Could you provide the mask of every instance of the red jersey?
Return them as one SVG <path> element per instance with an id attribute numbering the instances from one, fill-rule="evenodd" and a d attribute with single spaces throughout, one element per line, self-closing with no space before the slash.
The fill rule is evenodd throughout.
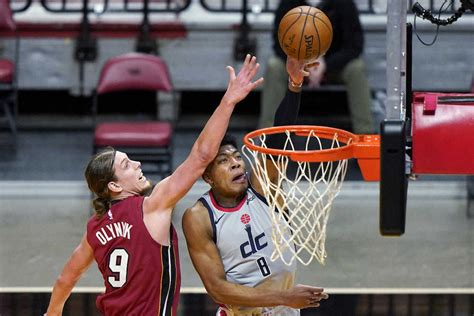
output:
<path id="1" fill-rule="evenodd" d="M 175 229 L 171 225 L 170 234 L 170 246 L 163 246 L 155 241 L 149 233 L 143 221 L 143 207 L 144 196 L 133 196 L 112 205 L 111 209 L 99 219 L 94 215 L 87 223 L 87 240 L 93 250 L 95 259 L 104 279 L 105 293 L 98 296 L 96 303 L 97 307 L 104 315 L 175 316 L 177 312 L 180 284 L 180 272 L 177 236 Z"/>

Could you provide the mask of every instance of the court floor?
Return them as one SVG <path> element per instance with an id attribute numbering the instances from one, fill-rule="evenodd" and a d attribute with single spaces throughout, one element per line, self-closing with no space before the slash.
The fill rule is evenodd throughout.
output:
<path id="1" fill-rule="evenodd" d="M 389 293 L 394 292 L 467 293 L 474 292 L 474 222 L 466 218 L 465 209 L 464 183 L 451 181 L 410 183 L 408 203 L 406 233 L 401 237 L 381 237 L 378 231 L 378 184 L 347 180 L 335 202 L 328 223 L 326 244 L 328 255 L 326 265 L 322 267 L 317 261 L 306 267 L 300 266 L 299 282 L 322 286 L 335 293 Z M 0 288 L 46 288 L 51 286 L 64 263 L 83 234 L 88 214 L 88 193 L 83 181 L 1 181 L 0 232 L 1 248 Z M 184 292 L 204 292 L 202 285 L 190 262 L 184 237 L 180 236 L 180 248 Z M 181 235 L 181 215 L 208 187 L 205 183 L 199 181 L 176 208 L 173 222 Z M 96 291 L 102 286 L 97 268 L 93 266 L 80 282 L 78 286 Z"/>

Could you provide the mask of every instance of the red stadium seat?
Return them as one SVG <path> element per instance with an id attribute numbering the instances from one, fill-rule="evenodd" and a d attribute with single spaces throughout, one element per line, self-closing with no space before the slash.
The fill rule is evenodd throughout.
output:
<path id="1" fill-rule="evenodd" d="M 0 121 L 3 125 L 5 123 L 14 136 L 16 135 L 17 97 L 18 93 L 17 84 L 17 69 L 19 50 L 19 40 L 16 34 L 16 26 L 8 0 L 0 0 L 0 33 L 14 36 L 15 40 L 14 60 L 0 57 Z"/>
<path id="2" fill-rule="evenodd" d="M 0 84 L 9 84 L 13 82 L 13 80 L 15 69 L 14 71 L 15 66 L 13 62 L 13 61 L 6 59 L 0 59 Z"/>
<path id="3" fill-rule="evenodd" d="M 144 122 L 108 122 L 97 124 L 95 128 L 94 139 L 94 151 L 97 152 L 100 148 L 111 146 L 128 154 L 131 159 L 142 161 L 144 170 L 148 173 L 156 173 L 164 177 L 170 174 L 172 169 L 172 137 L 173 131 L 171 122 L 161 121 L 148 121 Z M 97 88 L 94 96 L 93 113 L 96 118 L 99 102 L 98 95 L 122 91 L 151 91 L 173 93 L 173 87 L 166 63 L 160 58 L 153 55 L 138 53 L 129 53 L 108 59 L 101 71 Z M 154 166 L 150 171 L 146 169 L 145 164 Z"/>

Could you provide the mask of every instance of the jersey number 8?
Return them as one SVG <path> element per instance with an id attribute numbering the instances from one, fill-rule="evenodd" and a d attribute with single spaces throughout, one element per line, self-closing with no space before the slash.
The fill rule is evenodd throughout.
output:
<path id="1" fill-rule="evenodd" d="M 267 276 L 271 274 L 270 268 L 269 267 L 265 259 L 265 257 L 260 257 L 260 258 L 256 260 L 258 266 L 262 274 L 262 276 L 266 277 Z"/>

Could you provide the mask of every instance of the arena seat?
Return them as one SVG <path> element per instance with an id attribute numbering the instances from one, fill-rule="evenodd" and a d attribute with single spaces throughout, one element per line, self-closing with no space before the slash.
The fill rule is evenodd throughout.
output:
<path id="1" fill-rule="evenodd" d="M 18 101 L 17 68 L 19 52 L 19 40 L 17 35 L 16 37 L 16 26 L 8 0 L 0 0 L 0 33 L 15 37 L 15 46 L 13 59 L 0 58 L 0 121 L 2 124 L 6 123 L 6 125 L 14 136 L 16 136 L 17 127 L 16 126 L 17 107 Z"/>
<path id="2" fill-rule="evenodd" d="M 104 147 L 111 146 L 128 154 L 130 159 L 142 162 L 142 167 L 145 172 L 158 174 L 162 177 L 169 175 L 172 169 L 172 145 L 173 127 L 170 121 L 104 122 L 95 125 L 94 140 L 94 153 Z M 152 55 L 140 53 L 128 53 L 108 59 L 101 70 L 97 88 L 93 100 L 93 115 L 96 120 L 99 103 L 99 96 L 104 94 L 125 91 L 149 91 L 173 93 L 173 87 L 166 63 L 159 57 Z"/>

